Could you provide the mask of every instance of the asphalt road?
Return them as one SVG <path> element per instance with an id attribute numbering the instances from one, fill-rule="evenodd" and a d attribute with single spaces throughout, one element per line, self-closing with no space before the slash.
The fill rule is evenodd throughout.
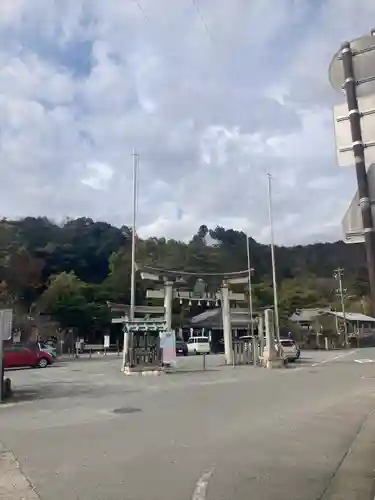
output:
<path id="1" fill-rule="evenodd" d="M 269 370 L 250 367 L 222 367 L 222 357 L 208 356 L 206 372 L 202 372 L 201 357 L 180 359 L 180 373 L 155 377 L 127 377 L 119 372 L 120 361 L 114 357 L 100 360 L 65 362 L 47 369 L 11 372 L 16 394 L 15 402 L 0 408 L 0 438 L 6 450 L 13 452 L 25 474 L 42 500 L 205 500 L 269 500 L 320 499 L 369 414 L 375 407 L 375 349 L 346 352 L 339 351 L 307 353 L 301 362 L 285 370 Z M 354 361 L 362 359 L 374 361 L 361 363 Z"/>

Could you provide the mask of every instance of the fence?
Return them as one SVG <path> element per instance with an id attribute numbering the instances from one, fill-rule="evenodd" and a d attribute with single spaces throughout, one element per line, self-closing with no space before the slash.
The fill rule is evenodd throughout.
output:
<path id="1" fill-rule="evenodd" d="M 133 343 L 132 348 L 130 352 L 131 364 L 138 366 L 157 365 L 161 365 L 162 361 L 162 355 L 160 347 L 160 342 L 159 337 L 152 335 L 145 334 L 143 335 L 134 334 L 133 339 Z"/>
<path id="2" fill-rule="evenodd" d="M 233 365 L 249 365 L 251 364 L 256 365 L 259 363 L 259 359 L 262 354 L 261 350 L 261 346 L 257 338 L 252 339 L 237 339 L 233 341 Z"/>

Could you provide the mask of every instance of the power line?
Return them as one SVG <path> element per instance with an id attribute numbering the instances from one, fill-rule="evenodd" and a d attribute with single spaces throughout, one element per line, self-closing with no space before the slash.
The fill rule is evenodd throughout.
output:
<path id="1" fill-rule="evenodd" d="M 214 43 L 214 41 L 210 30 L 207 24 L 199 7 L 196 1 L 197 0 L 192 0 L 192 2 L 203 24 L 205 28 L 206 33 L 212 43 Z"/>
<path id="2" fill-rule="evenodd" d="M 142 14 L 146 20 L 149 20 L 148 16 L 145 10 L 141 4 L 140 4 L 139 0 L 133 0 L 133 2 L 137 7 Z"/>

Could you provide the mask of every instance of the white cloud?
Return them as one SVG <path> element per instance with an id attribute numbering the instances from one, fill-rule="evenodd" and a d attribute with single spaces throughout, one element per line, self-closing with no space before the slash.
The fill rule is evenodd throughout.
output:
<path id="1" fill-rule="evenodd" d="M 3 0 L 0 4 L 0 23 L 3 23 L 5 25 L 15 23 L 18 21 L 23 9 L 25 5 L 25 0 Z"/>
<path id="2" fill-rule="evenodd" d="M 0 167 L 2 175 L 0 209 L 5 216 L 42 214 L 56 218 L 84 215 L 104 219 L 119 225 L 131 221 L 132 148 L 136 148 L 140 155 L 139 233 L 187 238 L 203 224 L 213 226 L 220 224 L 248 231 L 256 238 L 268 240 L 267 185 L 265 171 L 272 171 L 277 241 L 284 244 L 341 237 L 339 223 L 355 190 L 355 177 L 352 169 L 340 170 L 336 165 L 331 113 L 332 103 L 343 98 L 330 89 L 327 72 L 330 59 L 343 40 L 359 36 L 372 28 L 368 20 L 375 19 L 375 5 L 372 0 L 278 0 L 249 1 L 245 0 L 200 0 L 199 5 L 209 28 L 209 36 L 191 1 L 141 0 L 147 19 L 134 3 L 114 0 L 67 0 L 63 2 L 2 0 L 0 4 Z M 100 205 L 97 201 L 97 190 L 103 191 Z"/>
<path id="3" fill-rule="evenodd" d="M 90 187 L 96 190 L 103 190 L 107 189 L 110 182 L 113 176 L 113 169 L 109 165 L 95 161 L 93 161 L 86 164 L 87 176 L 81 179 L 81 183 Z"/>

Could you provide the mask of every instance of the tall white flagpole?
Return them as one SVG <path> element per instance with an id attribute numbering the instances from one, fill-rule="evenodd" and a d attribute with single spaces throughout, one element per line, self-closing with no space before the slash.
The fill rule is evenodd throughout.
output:
<path id="1" fill-rule="evenodd" d="M 272 177 L 270 173 L 267 173 L 268 181 L 268 199 L 269 217 L 270 233 L 271 241 L 270 246 L 271 250 L 272 272 L 273 284 L 274 306 L 275 330 L 276 338 L 279 343 L 280 340 L 279 316 L 278 303 L 278 295 L 277 284 L 276 271 L 275 252 L 274 237 L 273 220 L 272 197 Z"/>

